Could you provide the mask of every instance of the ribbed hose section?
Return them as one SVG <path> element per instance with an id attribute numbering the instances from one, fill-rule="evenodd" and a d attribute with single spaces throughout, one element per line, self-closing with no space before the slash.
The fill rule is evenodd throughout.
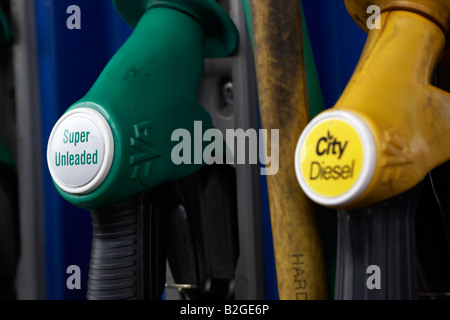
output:
<path id="1" fill-rule="evenodd" d="M 139 204 L 138 199 L 131 199 L 127 201 L 108 208 L 91 212 L 93 228 L 90 267 L 88 278 L 87 299 L 92 300 L 111 300 L 140 299 L 140 282 L 139 266 L 142 260 L 139 242 L 140 233 Z"/>
<path id="2" fill-rule="evenodd" d="M 394 197 L 367 207 L 347 211 L 343 210 L 338 212 L 338 254 L 336 276 L 336 300 L 417 300 L 417 278 L 415 246 L 415 215 L 418 201 L 422 188 L 422 183 L 405 192 Z M 377 271 L 371 271 L 370 266 L 379 267 Z M 378 288 L 372 285 L 379 283 Z"/>

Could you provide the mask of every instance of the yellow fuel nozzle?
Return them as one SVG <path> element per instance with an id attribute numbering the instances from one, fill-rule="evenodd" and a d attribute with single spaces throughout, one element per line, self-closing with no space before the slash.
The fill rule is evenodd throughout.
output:
<path id="1" fill-rule="evenodd" d="M 312 200 L 327 207 L 351 209 L 371 204 L 391 197 L 407 190 L 420 182 L 430 170 L 450 159 L 450 94 L 431 85 L 431 76 L 445 46 L 446 36 L 450 26 L 450 0 L 419 0 L 399 1 L 377 0 L 364 1 L 346 0 L 347 9 L 362 28 L 368 5 L 376 4 L 381 8 L 381 28 L 370 30 L 363 53 L 354 73 L 342 95 L 333 108 L 323 112 L 311 121 L 300 136 L 295 155 L 295 169 L 301 187 Z"/>
<path id="2" fill-rule="evenodd" d="M 450 7 L 450 1 L 446 0 L 345 0 L 347 10 L 351 16 L 360 27 L 367 32 L 369 31 L 366 21 L 368 16 L 367 14 L 368 8 L 374 5 L 380 8 L 381 12 L 398 11 L 407 11 L 414 12 L 426 17 L 440 26 L 444 33 L 448 32 L 450 28 L 450 17 L 449 13 Z"/>

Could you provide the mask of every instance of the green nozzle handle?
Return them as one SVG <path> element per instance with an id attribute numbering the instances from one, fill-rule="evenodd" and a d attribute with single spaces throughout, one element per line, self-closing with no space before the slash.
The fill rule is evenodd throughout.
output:
<path id="1" fill-rule="evenodd" d="M 78 206 L 90 209 L 103 208 L 127 199 L 164 182 L 184 177 L 200 169 L 204 164 L 203 160 L 189 163 L 175 164 L 172 160 L 172 152 L 175 146 L 180 143 L 180 137 L 173 136 L 174 130 L 181 129 L 193 136 L 200 133 L 194 123 L 201 123 L 201 134 L 214 126 L 210 116 L 197 100 L 196 95 L 202 75 L 205 57 L 225 57 L 231 55 L 237 47 L 239 39 L 238 31 L 227 14 L 214 0 L 132 0 L 116 0 L 115 4 L 124 19 L 136 29 L 111 60 L 87 94 L 69 108 L 53 128 L 48 144 L 47 157 L 49 169 L 57 189 L 66 200 Z M 192 143 L 191 155 L 197 151 Z"/>

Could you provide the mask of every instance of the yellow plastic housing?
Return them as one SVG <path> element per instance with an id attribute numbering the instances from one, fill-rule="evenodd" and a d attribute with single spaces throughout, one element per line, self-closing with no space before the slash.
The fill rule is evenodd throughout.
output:
<path id="1" fill-rule="evenodd" d="M 345 1 L 349 11 L 357 21 L 363 21 L 361 7 L 377 3 L 382 9 L 382 28 L 370 30 L 365 47 L 354 73 L 341 97 L 334 107 L 319 115 L 321 121 L 312 121 L 304 130 L 297 146 L 295 162 L 297 176 L 302 188 L 308 196 L 318 203 L 328 207 L 352 209 L 374 203 L 402 193 L 420 182 L 430 170 L 450 159 L 450 94 L 431 85 L 431 76 L 446 44 L 444 30 L 449 27 L 450 1 L 353 1 Z M 367 170 L 354 171 L 349 185 L 342 189 L 342 181 L 332 178 L 343 172 L 344 166 L 352 164 L 348 159 L 354 159 L 362 167 L 367 166 Z M 350 146 L 360 143 L 363 155 L 359 149 L 343 159 L 338 159 L 332 151 L 341 150 L 346 140 Z M 310 140 L 312 136 L 322 137 L 328 132 L 337 141 L 332 140 L 329 155 L 320 155 L 324 150 L 325 144 L 318 145 L 319 140 Z M 323 161 L 322 187 L 317 187 L 311 177 L 315 177 L 318 172 L 311 173 L 313 161 Z M 337 120 L 343 121 L 357 132 L 359 138 L 347 136 L 334 127 Z M 416 9 L 412 10 L 398 9 L 400 5 Z M 436 13 L 435 19 L 429 19 L 429 13 Z M 428 9 L 420 13 L 419 7 Z M 341 168 L 335 172 L 336 165 Z"/>
<path id="2" fill-rule="evenodd" d="M 347 10 L 358 25 L 367 32 L 369 31 L 366 24 L 367 14 L 367 9 L 369 6 L 376 5 L 381 9 L 381 12 L 396 11 L 408 11 L 417 13 L 425 17 L 439 25 L 446 34 L 450 28 L 450 17 L 449 13 L 450 9 L 450 1 L 446 0 L 345 0 Z"/>

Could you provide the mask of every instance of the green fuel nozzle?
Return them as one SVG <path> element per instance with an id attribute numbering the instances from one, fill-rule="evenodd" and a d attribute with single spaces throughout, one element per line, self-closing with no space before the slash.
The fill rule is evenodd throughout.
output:
<path id="1" fill-rule="evenodd" d="M 186 176 L 201 168 L 205 163 L 175 164 L 171 158 L 172 150 L 178 141 L 171 136 L 176 129 L 188 130 L 194 137 L 194 121 L 201 121 L 203 132 L 213 127 L 211 118 L 196 98 L 205 58 L 218 58 L 230 56 L 237 48 L 239 36 L 236 27 L 225 11 L 213 0 L 116 0 L 115 5 L 122 16 L 135 30 L 110 61 L 87 94 L 71 106 L 55 125 L 49 139 L 47 153 L 48 166 L 57 189 L 66 200 L 78 206 L 90 209 L 97 209 L 122 201 L 161 183 Z"/>

